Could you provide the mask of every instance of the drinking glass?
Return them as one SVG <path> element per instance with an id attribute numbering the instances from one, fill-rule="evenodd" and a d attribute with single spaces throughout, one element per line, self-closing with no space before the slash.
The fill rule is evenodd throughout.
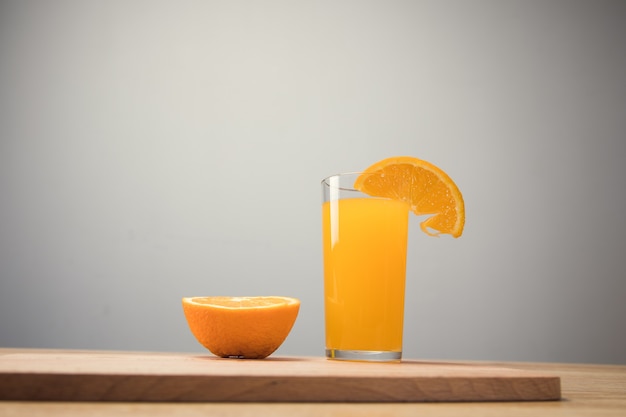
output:
<path id="1" fill-rule="evenodd" d="M 373 361 L 400 361 L 402 356 L 402 346 L 409 205 L 397 200 L 369 196 L 355 189 L 354 182 L 361 173 L 345 173 L 331 176 L 322 181 L 323 196 L 322 213 L 324 277 L 326 357 L 333 359 Z"/>

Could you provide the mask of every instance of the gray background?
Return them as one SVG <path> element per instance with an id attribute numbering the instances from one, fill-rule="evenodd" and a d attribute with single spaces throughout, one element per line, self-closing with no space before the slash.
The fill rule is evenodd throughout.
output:
<path id="1" fill-rule="evenodd" d="M 0 13 L 0 346 L 204 352 L 187 329 L 179 299 L 193 295 L 288 295 L 302 298 L 302 308 L 294 329 L 277 355 L 323 355 L 320 180 L 331 173 L 361 169 L 389 155 L 415 155 L 439 165 L 455 179 L 466 199 L 467 223 L 462 238 L 431 238 L 419 231 L 419 217 L 411 218 L 405 329 L 405 358 L 431 358 L 626 363 L 625 182 L 626 130 L 626 1 L 137 1 L 1 1 Z"/>

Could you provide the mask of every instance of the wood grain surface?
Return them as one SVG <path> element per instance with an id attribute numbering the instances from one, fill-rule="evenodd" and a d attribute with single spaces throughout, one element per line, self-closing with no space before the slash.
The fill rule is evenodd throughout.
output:
<path id="1" fill-rule="evenodd" d="M 14 352 L 5 350 L 0 352 L 0 400 L 43 401 L 124 401 L 147 402 L 401 402 L 530 401 L 558 400 L 561 396 L 559 375 L 472 363 L 453 363 L 405 360 L 400 363 L 372 363 L 333 361 L 322 358 L 302 357 L 272 357 L 262 360 L 223 359 L 208 355 L 106 352 L 52 351 L 39 352 L 35 351 Z"/>

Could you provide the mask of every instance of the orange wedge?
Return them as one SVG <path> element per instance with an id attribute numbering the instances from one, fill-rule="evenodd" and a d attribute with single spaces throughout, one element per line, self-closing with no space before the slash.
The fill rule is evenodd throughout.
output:
<path id="1" fill-rule="evenodd" d="M 442 170 L 429 162 L 411 156 L 400 156 L 384 159 L 370 166 L 355 181 L 354 188 L 369 195 L 389 198 L 406 202 L 410 205 L 412 211 L 417 215 L 431 215 L 420 224 L 422 230 L 429 235 L 449 234 L 456 238 L 462 235 L 465 222 L 465 211 L 463 197 L 453 180 Z"/>
<path id="2" fill-rule="evenodd" d="M 273 296 L 269 297 L 234 297 L 215 296 L 211 297 L 187 297 L 182 299 L 183 310 L 192 333 L 201 344 L 217 356 L 247 359 L 261 359 L 270 355 L 283 343 L 293 326 L 299 311 L 300 301 L 294 298 Z"/>

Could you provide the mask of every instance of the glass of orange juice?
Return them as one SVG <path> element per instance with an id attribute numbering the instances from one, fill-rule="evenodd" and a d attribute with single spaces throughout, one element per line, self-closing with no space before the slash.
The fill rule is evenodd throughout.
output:
<path id="1" fill-rule="evenodd" d="M 323 195 L 322 213 L 324 273 L 326 357 L 333 359 L 372 361 L 401 361 L 402 346 L 409 207 L 407 203 L 396 200 L 369 196 L 354 189 L 353 185 L 360 173 L 348 173 L 330 176 L 322 181 Z"/>

